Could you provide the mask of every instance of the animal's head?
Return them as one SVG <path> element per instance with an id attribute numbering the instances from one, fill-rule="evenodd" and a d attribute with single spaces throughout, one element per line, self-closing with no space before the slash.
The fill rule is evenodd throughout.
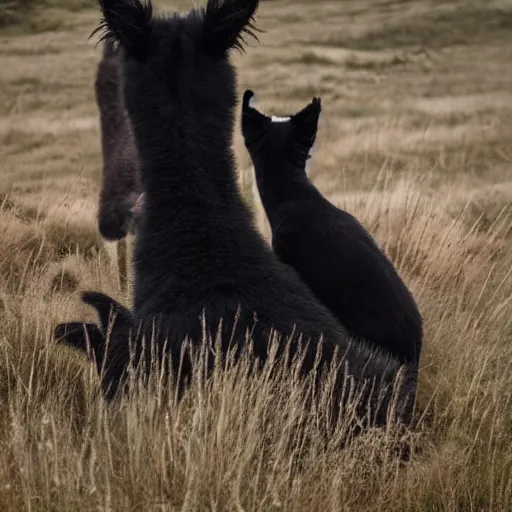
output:
<path id="1" fill-rule="evenodd" d="M 270 162 L 279 163 L 282 169 L 284 163 L 296 170 L 305 169 L 306 161 L 310 156 L 310 152 L 316 139 L 319 118 L 321 111 L 321 99 L 316 97 L 310 103 L 297 113 L 286 117 L 266 116 L 250 105 L 255 93 L 248 89 L 244 94 L 242 109 L 242 131 L 245 143 L 255 166 L 259 164 L 268 166 Z"/>
<path id="2" fill-rule="evenodd" d="M 122 379 L 129 362 L 129 349 L 130 335 L 135 323 L 131 312 L 125 307 L 107 295 L 99 292 L 85 292 L 81 295 L 83 301 L 96 309 L 100 320 L 100 325 L 93 323 L 71 322 L 58 324 L 54 330 L 54 338 L 58 341 L 82 352 L 92 361 L 96 363 L 98 373 L 101 377 L 102 388 L 107 399 L 113 397 Z"/>
<path id="3" fill-rule="evenodd" d="M 218 99 L 227 99 L 234 104 L 236 91 L 234 70 L 229 62 L 229 52 L 233 49 L 242 50 L 247 36 L 255 36 L 253 17 L 258 6 L 259 0 L 209 0 L 204 8 L 194 9 L 185 14 L 154 15 L 151 1 L 133 0 L 99 0 L 104 19 L 96 30 L 101 32 L 102 41 L 112 41 L 119 45 L 124 76 L 126 104 L 136 130 L 142 123 L 141 133 L 145 131 L 148 122 L 148 111 L 152 117 L 152 124 L 157 126 L 159 121 L 181 113 L 190 115 L 190 105 L 198 105 L 205 111 L 207 107 L 214 112 L 220 107 Z M 207 117 L 200 122 L 209 122 Z M 166 127 L 159 125 L 159 131 Z"/>
<path id="4" fill-rule="evenodd" d="M 98 224 L 99 230 L 103 237 L 111 241 L 116 241 L 122 239 L 129 233 L 133 233 L 134 220 L 132 211 L 139 194 L 139 161 L 130 121 L 125 109 L 122 92 L 122 72 L 119 52 L 112 41 L 107 41 L 104 47 L 103 56 L 98 66 L 95 84 L 96 99 L 100 115 L 102 152 L 103 160 L 103 184 L 100 194 L 100 202 L 98 214 Z"/>

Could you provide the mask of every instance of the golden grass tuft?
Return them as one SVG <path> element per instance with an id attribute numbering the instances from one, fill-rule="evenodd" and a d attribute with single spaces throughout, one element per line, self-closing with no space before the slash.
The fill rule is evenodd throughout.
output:
<path id="1" fill-rule="evenodd" d="M 510 452 L 512 353 L 509 338 L 511 310 L 506 271 L 488 260 L 490 248 L 476 239 L 496 239 L 496 230 L 477 234 L 457 218 L 451 243 L 443 227 L 447 216 L 434 200 L 419 195 L 412 182 L 400 182 L 388 192 L 373 193 L 371 203 L 348 193 L 342 200 L 359 217 L 374 225 L 375 237 L 386 246 L 399 246 L 407 254 L 437 252 L 435 263 L 422 258 L 412 266 L 404 265 L 401 271 L 415 292 L 425 319 L 426 329 L 415 428 L 405 435 L 414 448 L 411 461 L 404 467 L 392 451 L 405 432 L 399 430 L 369 431 L 340 451 L 334 435 L 326 444 L 322 436 L 323 407 L 306 407 L 305 388 L 287 372 L 250 376 L 243 364 L 218 372 L 207 382 L 198 372 L 184 400 L 180 404 L 156 385 L 152 393 L 144 390 L 107 408 L 97 394 L 97 380 L 93 368 L 69 349 L 55 345 L 50 331 L 58 320 L 95 318 L 70 291 L 86 286 L 106 290 L 120 298 L 115 269 L 102 260 L 101 251 L 95 256 L 71 255 L 61 260 L 43 229 L 53 229 L 53 224 L 29 225 L 17 240 L 40 240 L 39 254 L 47 258 L 18 278 L 19 289 L 3 294 L 0 310 L 3 343 L 0 354 L 1 434 L 0 481 L 6 482 L 0 494 L 0 505 L 4 510 L 51 509 L 142 508 L 277 510 L 455 510 L 492 502 L 495 510 L 512 500 Z M 460 277 L 453 261 L 470 251 L 473 259 Z M 20 260 L 32 261 L 33 244 L 26 244 Z M 60 279 L 72 281 L 72 290 L 51 287 Z M 434 265 L 439 286 L 424 283 Z M 11 269 L 3 266 L 2 279 L 11 275 Z M 14 257 L 4 250 L 2 260 Z"/>

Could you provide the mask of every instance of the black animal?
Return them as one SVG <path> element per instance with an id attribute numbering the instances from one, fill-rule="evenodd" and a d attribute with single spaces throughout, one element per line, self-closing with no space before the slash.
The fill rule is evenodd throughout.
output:
<path id="1" fill-rule="evenodd" d="M 110 337 L 104 323 L 95 330 L 94 354 L 103 370 L 102 385 L 107 398 L 112 397 L 120 386 L 124 386 L 130 345 L 134 354 L 133 362 L 150 371 L 150 352 L 161 362 L 170 358 L 171 369 L 177 373 L 184 339 L 197 347 L 205 337 L 219 341 L 222 354 L 234 347 L 236 356 L 252 337 L 255 360 L 265 362 L 273 330 L 292 341 L 287 346 L 281 337 L 279 356 L 285 354 L 285 347 L 296 352 L 301 337 L 309 342 L 301 369 L 305 374 L 314 368 L 317 349 L 322 346 L 321 367 L 332 361 L 339 350 L 357 385 L 366 388 L 359 412 L 371 421 L 381 424 L 386 421 L 385 406 L 390 396 L 388 386 L 394 384 L 399 365 L 396 360 L 380 353 L 373 353 L 363 344 L 351 344 L 344 329 L 290 268 L 280 262 L 258 233 L 237 186 L 234 157 L 231 149 L 236 101 L 236 78 L 228 53 L 235 48 L 242 49 L 245 36 L 254 34 L 253 17 L 259 0 L 209 0 L 205 8 L 192 10 L 186 16 L 175 14 L 159 17 L 153 15 L 151 4 L 133 0 L 101 0 L 104 18 L 101 28 L 105 42 L 115 40 L 120 44 L 123 56 L 125 102 L 132 122 L 141 163 L 141 179 L 144 196 L 144 214 L 137 229 L 134 256 L 135 277 L 133 313 L 122 310 L 122 319 L 112 324 Z M 74 323 L 58 325 L 55 335 L 63 341 L 83 350 L 91 326 L 80 329 Z M 401 402 L 405 416 L 410 415 L 410 399 L 415 387 L 415 372 L 409 372 L 402 387 Z M 101 313 L 110 308 L 119 311 L 119 306 L 112 298 L 88 294 L 83 298 Z M 184 383 L 191 370 L 192 360 L 185 356 L 180 370 Z M 340 393 L 346 366 L 339 366 L 338 389 Z M 382 407 L 377 408 L 377 395 L 387 389 Z M 103 348 L 109 336 L 110 348 L 105 355 Z M 365 401 L 372 398 L 370 415 Z"/>
<path id="2" fill-rule="evenodd" d="M 318 121 L 321 110 L 321 100 L 316 98 L 300 112 L 285 118 L 267 117 L 249 105 L 254 92 L 246 91 L 243 98 L 242 119 L 242 132 L 254 166 L 258 189 L 272 230 L 272 245 L 280 260 L 296 269 L 304 281 L 347 329 L 354 338 L 367 340 L 396 357 L 403 363 L 418 365 L 422 343 L 422 319 L 414 299 L 392 264 L 359 221 L 355 217 L 331 204 L 307 178 L 306 163 L 316 138 Z"/>
<path id="3" fill-rule="evenodd" d="M 98 66 L 95 84 L 95 95 L 100 117 L 100 123 L 103 163 L 102 186 L 100 193 L 98 220 L 99 229 L 102 236 L 111 241 L 121 240 L 129 233 L 134 233 L 137 219 L 140 214 L 136 207 L 137 201 L 142 192 L 139 177 L 139 159 L 130 120 L 124 104 L 122 89 L 121 61 L 117 51 L 112 42 L 108 42 L 104 47 L 102 59 Z"/>

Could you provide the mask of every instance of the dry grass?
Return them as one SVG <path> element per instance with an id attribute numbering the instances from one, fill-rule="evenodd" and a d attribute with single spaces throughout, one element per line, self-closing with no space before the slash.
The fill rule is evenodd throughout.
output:
<path id="1" fill-rule="evenodd" d="M 310 176 L 324 193 L 360 218 L 395 262 L 417 299 L 425 320 L 425 345 L 422 357 L 415 430 L 407 435 L 417 449 L 408 465 L 401 466 L 391 453 L 399 431 L 368 432 L 345 450 L 337 450 L 335 440 L 321 442 L 322 407 L 305 408 L 304 387 L 290 375 L 247 377 L 244 365 L 215 374 L 208 383 L 198 376 L 181 404 L 162 394 L 144 392 L 108 407 L 96 396 L 97 382 L 93 371 L 79 356 L 53 344 L 49 334 L 57 321 L 95 318 L 78 300 L 78 290 L 98 288 L 129 304 L 129 293 L 121 291 L 112 247 L 98 237 L 95 221 L 100 161 L 98 122 L 92 87 L 99 50 L 86 40 L 99 16 L 95 9 L 59 14 L 58 31 L 23 34 L 19 26 L 0 36 L 0 201 L 0 510 L 87 510 L 438 511 L 506 511 L 512 502 L 512 311 L 510 274 L 512 267 L 510 148 L 512 95 L 510 12 L 506 2 L 349 0 L 317 3 L 278 0 L 262 4 L 259 20 L 266 32 L 245 56 L 235 56 L 242 89 L 251 86 L 259 96 L 261 109 L 279 114 L 295 111 L 314 95 L 322 95 L 324 110 Z M 252 190 L 250 164 L 237 131 L 235 145 L 240 164 L 242 187 L 253 204 L 262 231 L 267 229 Z M 474 19 L 483 20 L 474 32 Z"/>

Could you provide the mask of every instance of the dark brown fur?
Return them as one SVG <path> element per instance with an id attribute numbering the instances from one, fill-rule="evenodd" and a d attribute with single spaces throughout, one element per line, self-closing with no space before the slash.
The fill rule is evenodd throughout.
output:
<path id="1" fill-rule="evenodd" d="M 113 241 L 122 239 L 129 233 L 134 233 L 137 216 L 135 212 L 135 205 L 142 191 L 139 178 L 139 159 L 130 120 L 124 104 L 122 84 L 121 62 L 112 42 L 105 45 L 102 59 L 99 64 L 95 84 L 96 99 L 100 115 L 101 137 L 103 161 L 103 167 L 102 188 L 100 194 L 98 221 L 100 233 L 107 239 Z"/>

